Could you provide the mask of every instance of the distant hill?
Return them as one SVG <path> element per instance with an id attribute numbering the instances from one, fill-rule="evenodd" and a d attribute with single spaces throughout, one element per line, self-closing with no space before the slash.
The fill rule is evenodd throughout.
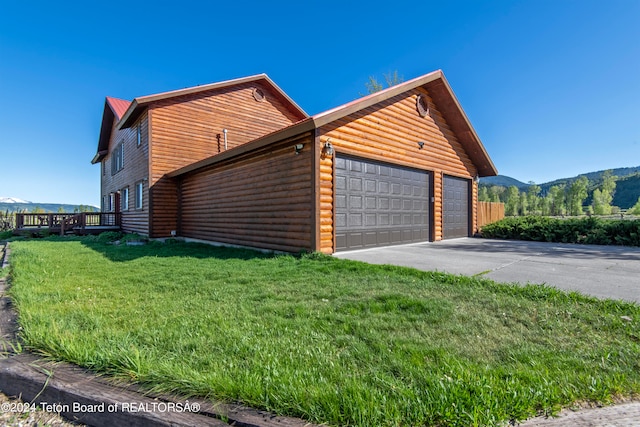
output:
<path id="1" fill-rule="evenodd" d="M 515 186 L 521 189 L 526 189 L 529 185 L 511 177 L 503 175 L 498 175 L 496 176 L 488 177 L 484 177 L 480 178 L 480 185 L 489 186 L 494 186 L 494 185 L 506 187 Z"/>
<path id="2" fill-rule="evenodd" d="M 635 204 L 640 196 L 640 166 L 612 169 L 612 173 L 619 178 L 617 181 L 616 190 L 612 204 L 626 210 Z M 555 185 L 569 185 L 581 176 L 587 177 L 590 183 L 589 190 L 589 195 L 585 203 L 587 205 L 591 203 L 592 192 L 600 184 L 604 170 L 591 172 L 568 178 L 563 178 L 540 184 L 542 195 L 546 194 L 551 187 Z M 502 175 L 492 177 L 480 178 L 480 185 L 489 187 L 496 185 L 505 187 L 516 186 L 522 191 L 527 189 L 529 185 L 513 178 Z"/>
<path id="3" fill-rule="evenodd" d="M 640 196 L 640 173 L 622 178 L 617 181 L 616 189 L 612 204 L 626 210 L 635 204 Z"/>
<path id="4" fill-rule="evenodd" d="M 551 187 L 555 185 L 569 184 L 571 183 L 581 176 L 584 176 L 588 178 L 591 184 L 596 183 L 600 181 L 605 170 L 600 170 L 602 171 L 591 172 L 579 175 L 574 177 L 568 178 L 564 178 L 556 180 L 542 184 L 539 184 L 542 189 L 542 192 L 545 193 Z M 640 166 L 635 167 L 631 167 L 612 169 L 612 174 L 621 178 L 639 173 L 640 173 Z"/>
<path id="5" fill-rule="evenodd" d="M 82 210 L 96 212 L 100 210 L 94 206 L 84 205 L 56 204 L 48 203 L 33 203 L 29 202 L 25 203 L 9 202 L 0 202 L 0 212 L 25 212 L 29 213 L 33 211 L 37 208 L 44 210 L 45 212 L 56 213 L 62 208 L 65 213 L 70 213 Z"/>

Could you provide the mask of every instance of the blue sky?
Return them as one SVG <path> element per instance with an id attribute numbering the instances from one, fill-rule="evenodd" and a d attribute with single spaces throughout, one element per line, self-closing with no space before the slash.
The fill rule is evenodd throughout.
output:
<path id="1" fill-rule="evenodd" d="M 640 165 L 640 0 L 470 1 L 372 1 L 359 3 L 339 1 L 200 1 L 17 2 L 0 0 L 0 196 L 13 196 L 36 202 L 99 204 L 99 166 L 89 164 L 96 150 L 105 95 L 125 99 L 265 72 L 310 115 L 329 109 L 364 95 L 367 78 L 396 70 L 407 80 L 437 69 L 442 69 L 500 173 L 525 181 L 543 182 L 594 170 Z"/>

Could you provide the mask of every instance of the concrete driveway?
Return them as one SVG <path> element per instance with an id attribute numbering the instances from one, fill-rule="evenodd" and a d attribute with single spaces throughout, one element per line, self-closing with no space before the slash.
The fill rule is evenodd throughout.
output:
<path id="1" fill-rule="evenodd" d="M 499 282 L 542 283 L 566 290 L 572 290 L 602 298 L 621 299 L 640 303 L 640 248 L 609 246 L 581 245 L 465 238 L 442 241 L 335 253 L 336 257 L 367 262 L 374 264 L 388 264 L 412 267 L 423 270 L 435 270 L 465 275 L 486 277 Z"/>

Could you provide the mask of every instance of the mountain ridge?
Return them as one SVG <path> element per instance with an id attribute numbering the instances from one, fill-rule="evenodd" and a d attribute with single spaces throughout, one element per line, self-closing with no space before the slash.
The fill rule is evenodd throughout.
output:
<path id="1" fill-rule="evenodd" d="M 626 167 L 596 171 L 584 173 L 572 177 L 562 178 L 543 183 L 536 183 L 541 189 L 541 195 L 546 194 L 551 187 L 555 185 L 569 185 L 583 175 L 589 179 L 589 192 L 587 203 L 590 203 L 590 199 L 593 191 L 601 181 L 603 173 L 608 170 L 611 170 L 613 175 L 618 177 L 616 188 L 612 204 L 626 210 L 635 204 L 640 196 L 640 166 L 634 167 Z M 499 175 L 495 177 L 480 178 L 480 185 L 486 187 L 496 186 L 509 187 L 514 185 L 521 191 L 526 191 L 530 185 L 508 176 L 503 175 Z"/>

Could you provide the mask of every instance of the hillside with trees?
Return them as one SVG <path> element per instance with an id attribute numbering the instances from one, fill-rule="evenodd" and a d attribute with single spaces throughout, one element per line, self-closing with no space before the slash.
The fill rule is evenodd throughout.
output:
<path id="1" fill-rule="evenodd" d="M 555 216 L 591 214 L 598 215 L 610 215 L 620 213 L 622 209 L 629 213 L 640 214 L 640 167 L 634 167 L 594 172 L 538 185 L 532 182 L 522 185 L 516 185 L 521 182 L 508 177 L 501 177 L 497 181 L 494 176 L 491 180 L 482 179 L 480 184 L 478 197 L 480 201 L 501 202 L 505 203 L 505 214 L 509 216 L 532 215 L 548 215 Z M 514 183 L 511 185 L 496 185 L 495 182 Z"/>

